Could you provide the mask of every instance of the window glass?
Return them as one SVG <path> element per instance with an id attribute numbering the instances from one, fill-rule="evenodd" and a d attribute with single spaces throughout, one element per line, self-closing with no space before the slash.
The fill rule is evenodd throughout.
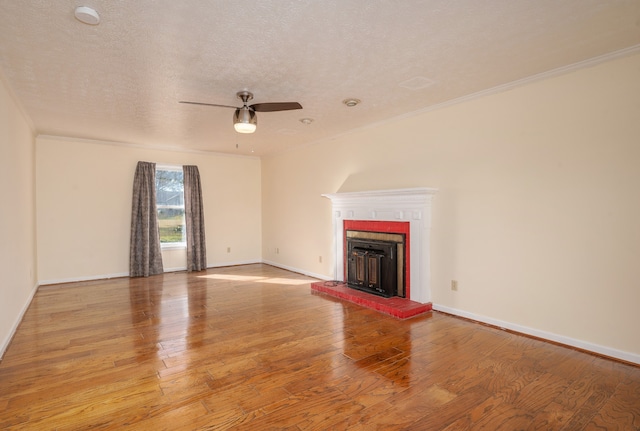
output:
<path id="1" fill-rule="evenodd" d="M 181 245 L 185 243 L 185 229 L 183 181 L 183 172 L 181 168 L 172 169 L 160 168 L 156 168 L 156 191 L 157 215 L 159 227 L 161 244 L 166 245 Z"/>

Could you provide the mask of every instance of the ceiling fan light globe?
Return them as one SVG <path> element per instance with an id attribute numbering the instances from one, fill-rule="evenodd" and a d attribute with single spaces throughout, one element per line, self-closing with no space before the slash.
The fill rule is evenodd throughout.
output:
<path id="1" fill-rule="evenodd" d="M 235 123 L 234 126 L 236 132 L 241 133 L 254 133 L 256 129 L 256 125 L 255 124 L 247 123 Z"/>
<path id="2" fill-rule="evenodd" d="M 247 107 L 236 109 L 234 116 L 234 129 L 239 133 L 254 133 L 257 127 L 257 120 L 255 112 Z"/>

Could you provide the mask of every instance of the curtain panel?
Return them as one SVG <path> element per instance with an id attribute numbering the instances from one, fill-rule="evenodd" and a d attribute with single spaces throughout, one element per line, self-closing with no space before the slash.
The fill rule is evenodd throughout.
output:
<path id="1" fill-rule="evenodd" d="M 151 275 L 163 273 L 163 266 L 157 217 L 156 200 L 155 169 L 155 163 L 145 162 L 138 162 L 134 178 L 133 191 L 131 223 L 130 254 L 130 277 L 146 277 Z"/>
<path id="2" fill-rule="evenodd" d="M 185 165 L 183 169 L 184 193 L 185 219 L 187 254 L 187 272 L 200 271 L 207 268 L 204 216 L 200 177 L 198 167 Z"/>

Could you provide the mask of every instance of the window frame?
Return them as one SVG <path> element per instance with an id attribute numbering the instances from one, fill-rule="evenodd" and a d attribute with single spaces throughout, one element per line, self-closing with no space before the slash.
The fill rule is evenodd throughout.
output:
<path id="1" fill-rule="evenodd" d="M 185 240 L 180 242 L 160 242 L 161 250 L 180 249 L 186 249 L 187 245 L 185 236 Z M 163 171 L 184 172 L 182 165 L 156 164 L 156 178 L 158 171 Z M 155 185 L 156 199 L 156 219 L 158 216 L 158 209 L 163 208 L 183 208 L 183 214 L 186 213 L 184 203 L 184 176 L 182 185 L 183 187 L 182 194 L 183 192 L 182 206 L 175 206 L 159 205 L 157 201 L 157 184 Z M 186 217 L 184 220 L 184 227 L 186 230 Z M 159 224 L 159 218 L 158 221 Z"/>

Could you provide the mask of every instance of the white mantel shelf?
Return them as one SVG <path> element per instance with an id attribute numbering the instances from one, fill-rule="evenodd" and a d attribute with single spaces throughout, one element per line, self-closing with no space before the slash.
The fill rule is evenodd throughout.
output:
<path id="1" fill-rule="evenodd" d="M 410 297 L 413 301 L 424 303 L 430 302 L 430 270 L 429 263 L 431 216 L 431 200 L 438 189 L 428 188 L 410 188 L 404 189 L 338 193 L 321 195 L 332 200 L 334 241 L 334 279 L 344 282 L 344 220 L 410 222 Z"/>
<path id="2" fill-rule="evenodd" d="M 349 192 L 321 195 L 328 198 L 333 202 L 334 206 L 338 204 L 344 205 L 365 203 L 370 204 L 378 203 L 398 205 L 403 203 L 409 205 L 423 203 L 438 191 L 436 189 L 428 188 L 412 188 L 408 189 L 401 189 L 373 191 Z"/>

